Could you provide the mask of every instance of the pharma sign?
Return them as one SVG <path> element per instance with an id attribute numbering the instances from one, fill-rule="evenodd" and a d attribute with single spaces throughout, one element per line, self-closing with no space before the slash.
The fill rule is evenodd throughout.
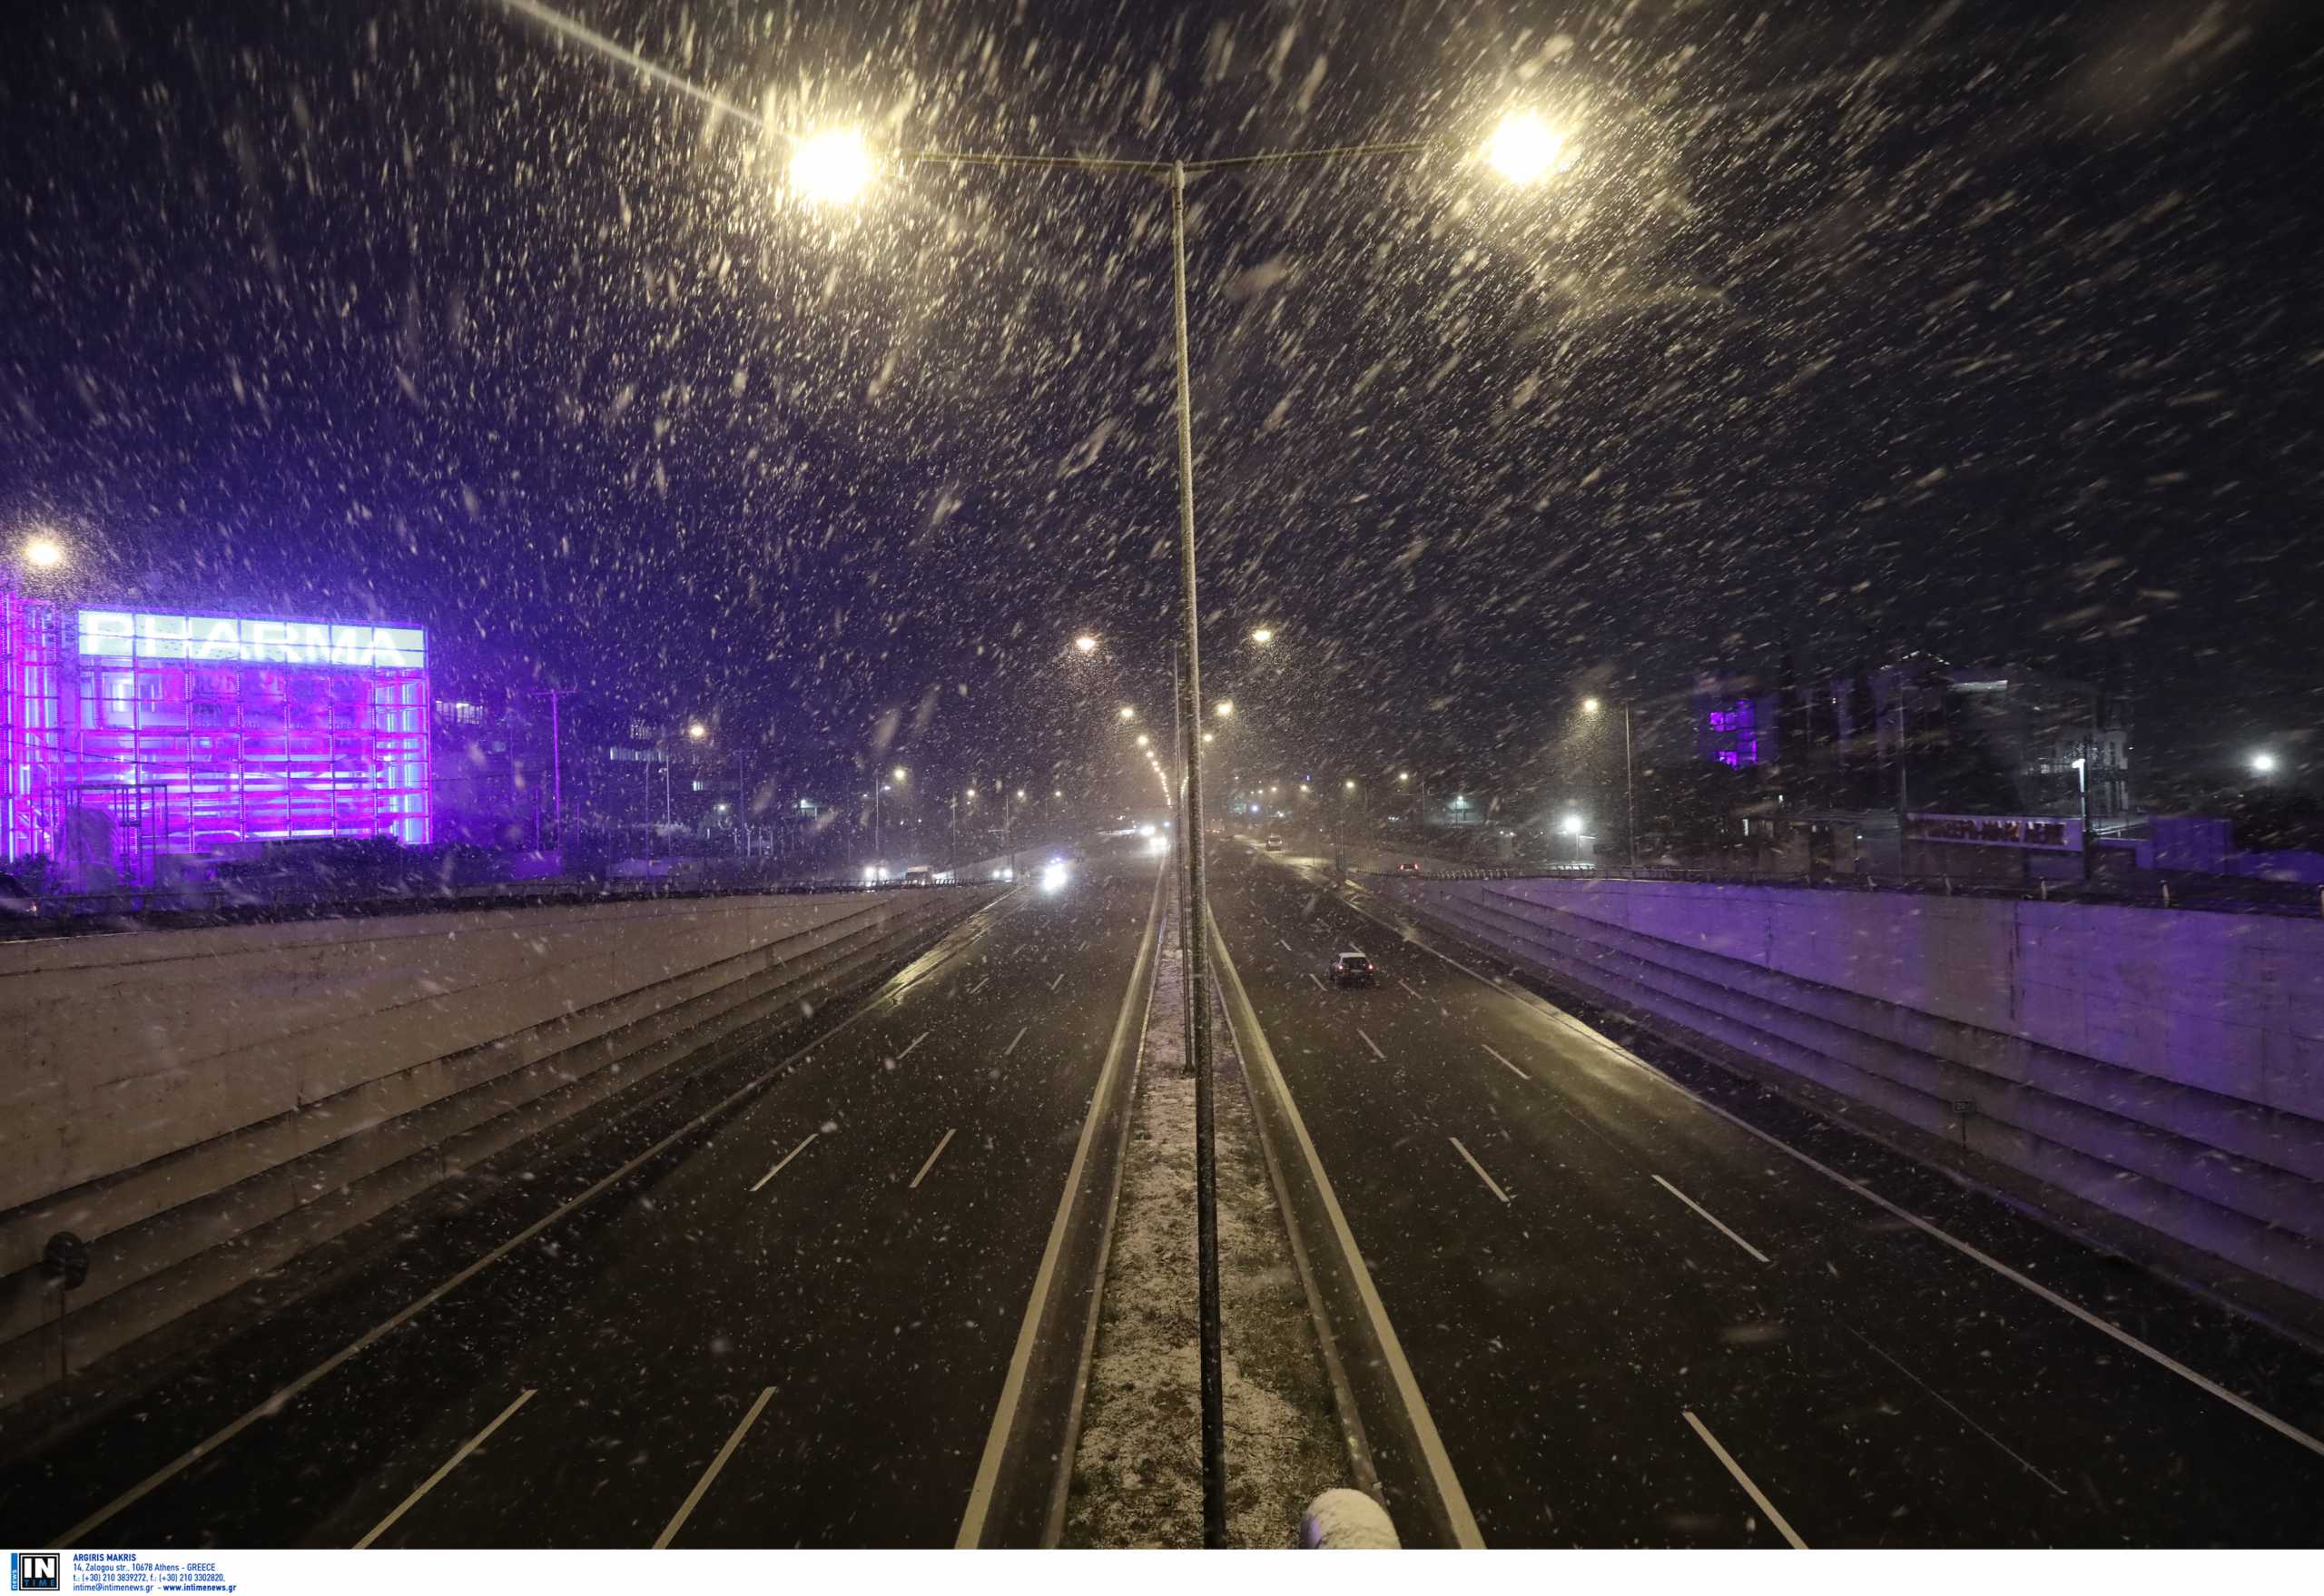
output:
<path id="1" fill-rule="evenodd" d="M 2005 816 L 1925 814 L 1908 814 L 1905 836 L 1911 841 L 2073 852 L 2083 848 L 2082 822 L 2077 819 L 2050 816 L 2011 817 Z"/>
<path id="2" fill-rule="evenodd" d="M 427 665 L 423 628 L 251 617 L 158 614 L 82 608 L 78 613 L 78 654 L 86 657 L 153 660 L 158 659 L 419 670 Z"/>

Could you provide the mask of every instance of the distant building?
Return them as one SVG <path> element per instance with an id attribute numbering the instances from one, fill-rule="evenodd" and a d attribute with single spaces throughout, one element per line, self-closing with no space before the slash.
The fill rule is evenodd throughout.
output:
<path id="1" fill-rule="evenodd" d="M 1778 723 L 1780 702 L 1777 695 L 1760 691 L 1758 677 L 1707 673 L 1698 677 L 1693 696 L 1693 724 L 1697 758 L 1738 769 L 1777 763 L 1781 757 Z"/>
<path id="2" fill-rule="evenodd" d="M 301 840 L 389 838 L 410 846 L 433 840 L 428 637 L 420 626 L 204 609 L 54 603 L 0 589 L 0 829 L 8 860 L 44 855 L 66 884 L 79 891 L 156 882 L 197 862 L 247 852 L 257 845 Z"/>

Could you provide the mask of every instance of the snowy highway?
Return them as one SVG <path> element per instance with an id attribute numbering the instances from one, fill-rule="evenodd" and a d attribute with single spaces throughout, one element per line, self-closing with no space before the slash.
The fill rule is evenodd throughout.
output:
<path id="1" fill-rule="evenodd" d="M 1433 952 L 1324 891 L 1328 862 L 1220 847 L 1210 898 L 1237 970 L 1384 1303 L 1485 1542 L 1491 1545 L 2257 1545 L 2312 1543 L 2324 1488 L 2324 1360 L 1713 1069 L 1656 1054 L 1683 1087 L 1454 947 Z M 1374 958 L 1377 987 L 1333 990 L 1316 978 L 1334 951 L 1351 947 Z"/>
<path id="2" fill-rule="evenodd" d="M 93 1546 L 950 1546 L 960 1528 L 1096 1080 L 1155 904 L 1156 861 L 1096 858 L 1059 891 L 1022 886 L 952 931 L 762 1088 L 779 1058 L 747 1059 L 657 1114 L 626 1120 L 511 1185 L 556 1189 L 553 1207 L 521 1190 L 484 1196 L 462 1216 L 417 1227 L 351 1272 L 0 1473 L 10 1540 Z"/>

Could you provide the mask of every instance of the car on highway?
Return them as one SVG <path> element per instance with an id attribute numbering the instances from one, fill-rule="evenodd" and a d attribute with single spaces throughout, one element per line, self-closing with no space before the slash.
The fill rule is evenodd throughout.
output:
<path id="1" fill-rule="evenodd" d="M 1265 839 L 1264 846 L 1266 851 L 1276 852 L 1282 851 L 1285 845 L 1283 838 L 1279 835 L 1271 834 Z"/>
<path id="2" fill-rule="evenodd" d="M 1418 862 L 1406 861 L 1399 863 L 1396 868 L 1397 873 L 1402 874 L 1421 874 L 1421 867 Z"/>
<path id="3" fill-rule="evenodd" d="M 1376 967 L 1367 955 L 1360 951 L 1350 950 L 1337 953 L 1331 961 L 1330 970 L 1332 983 L 1335 988 L 1358 985 L 1368 987 L 1376 986 Z"/>
<path id="4" fill-rule="evenodd" d="M 0 918 L 26 918 L 37 916 L 41 911 L 38 901 L 16 876 L 0 873 Z"/>

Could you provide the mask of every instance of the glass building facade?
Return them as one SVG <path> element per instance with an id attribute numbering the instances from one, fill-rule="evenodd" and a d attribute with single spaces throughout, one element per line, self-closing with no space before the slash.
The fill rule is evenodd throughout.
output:
<path id="1" fill-rule="evenodd" d="M 412 846 L 431 842 L 428 647 L 421 627 L 288 617 L 64 605 L 0 593 L 0 731 L 7 761 L 0 795 L 8 859 L 44 854 L 79 889 L 153 882 L 170 861 L 233 853 L 244 844 L 295 839 L 388 837 Z"/>

